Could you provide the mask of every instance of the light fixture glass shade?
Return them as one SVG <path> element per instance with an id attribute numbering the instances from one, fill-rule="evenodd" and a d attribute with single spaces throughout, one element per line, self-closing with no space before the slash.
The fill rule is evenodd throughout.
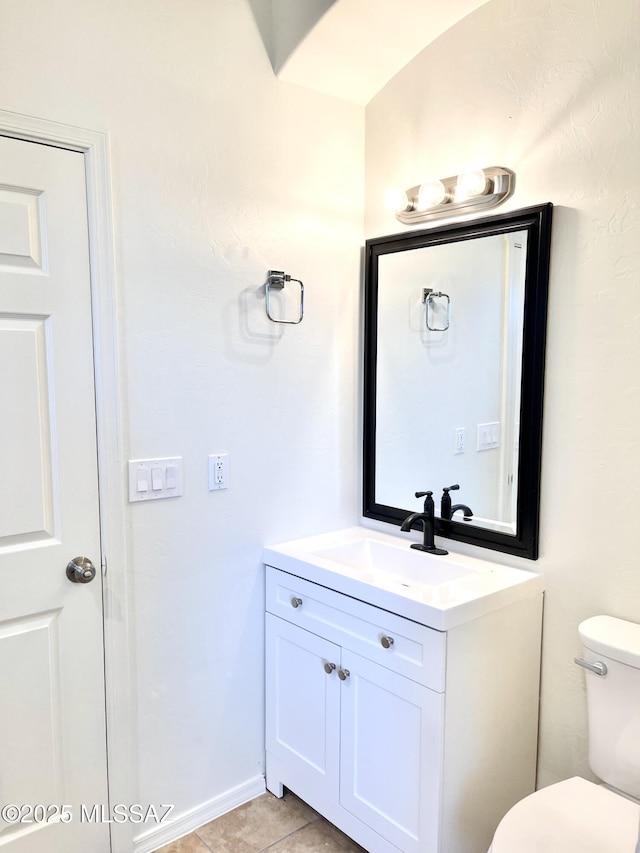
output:
<path id="1" fill-rule="evenodd" d="M 487 178 L 483 170 L 477 170 L 460 174 L 457 179 L 456 190 L 456 200 L 462 200 L 482 195 L 487 190 Z"/>
<path id="2" fill-rule="evenodd" d="M 422 184 L 419 189 L 416 207 L 416 211 L 423 211 L 443 203 L 447 200 L 448 196 L 446 189 L 443 182 L 439 180 L 435 180 Z"/>
<path id="3" fill-rule="evenodd" d="M 410 205 L 407 193 L 399 187 L 392 187 L 385 192 L 384 203 L 386 209 L 392 211 L 400 211 L 409 209 Z"/>

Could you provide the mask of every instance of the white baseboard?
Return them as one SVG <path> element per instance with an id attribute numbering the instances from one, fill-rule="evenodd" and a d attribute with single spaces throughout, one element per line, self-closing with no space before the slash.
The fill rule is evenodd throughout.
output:
<path id="1" fill-rule="evenodd" d="M 161 847 L 172 842 L 214 819 L 264 793 L 266 789 L 264 776 L 261 775 L 208 801 L 188 811 L 174 817 L 164 824 L 142 833 L 134 839 L 133 853 L 151 853 Z"/>

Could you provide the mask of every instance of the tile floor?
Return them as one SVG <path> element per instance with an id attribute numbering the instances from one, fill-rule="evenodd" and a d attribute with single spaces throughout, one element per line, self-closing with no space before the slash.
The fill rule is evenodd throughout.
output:
<path id="1" fill-rule="evenodd" d="M 283 799 L 279 799 L 267 793 L 202 826 L 189 835 L 159 849 L 155 853 L 261 853 L 266 850 L 270 853 L 364 853 L 366 852 L 288 791 Z"/>

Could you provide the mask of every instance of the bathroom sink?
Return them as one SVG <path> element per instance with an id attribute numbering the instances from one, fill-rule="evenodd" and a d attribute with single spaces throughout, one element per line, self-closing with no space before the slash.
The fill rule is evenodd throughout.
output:
<path id="1" fill-rule="evenodd" d="M 362 538 L 317 550 L 315 553 L 319 558 L 336 562 L 369 575 L 378 580 L 385 580 L 408 586 L 432 586 L 451 582 L 469 574 L 473 569 L 455 564 L 451 561 L 443 562 L 440 557 L 410 549 L 408 541 L 404 546 L 393 545 L 368 537 Z"/>
<path id="2" fill-rule="evenodd" d="M 263 563 L 439 630 L 446 630 L 517 601 L 541 593 L 544 587 L 542 576 L 534 572 L 506 566 L 501 563 L 460 554 L 434 555 L 409 548 L 412 539 L 391 535 L 362 527 L 356 527 L 283 543 L 264 548 Z"/>

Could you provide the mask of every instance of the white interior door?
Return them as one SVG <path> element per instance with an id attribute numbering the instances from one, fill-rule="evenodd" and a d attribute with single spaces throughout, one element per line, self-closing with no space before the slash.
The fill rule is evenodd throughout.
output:
<path id="1" fill-rule="evenodd" d="M 108 853 L 109 824 L 97 821 L 93 804 L 107 804 L 103 646 L 95 408 L 86 196 L 83 154 L 0 136 L 0 808 L 0 849 L 15 853 Z M 98 571 L 91 582 L 70 582 L 65 567 L 75 557 L 89 557 Z"/>

